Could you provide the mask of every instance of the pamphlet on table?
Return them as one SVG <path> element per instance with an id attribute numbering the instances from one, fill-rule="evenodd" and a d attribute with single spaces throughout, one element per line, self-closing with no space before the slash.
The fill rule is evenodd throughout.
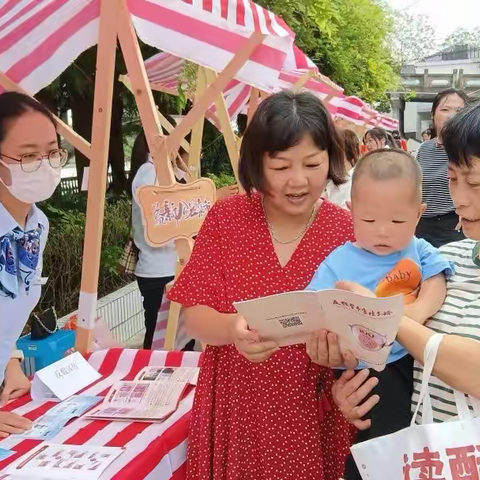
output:
<path id="1" fill-rule="evenodd" d="M 34 421 L 32 427 L 29 431 L 16 435 L 16 437 L 40 440 L 49 440 L 55 437 L 71 419 L 82 416 L 86 412 L 102 401 L 104 397 L 78 396 L 72 396 L 63 402 L 50 409 L 46 414 Z"/>
<path id="2" fill-rule="evenodd" d="M 1 448 L 0 449 L 0 461 L 7 459 L 9 457 L 15 453 L 16 452 L 7 449 Z"/>
<path id="3" fill-rule="evenodd" d="M 104 471 L 124 452 L 124 448 L 112 447 L 88 446 L 42 444 L 11 465 L 7 471 L 14 479 L 57 480 L 98 480 Z"/>
<path id="4" fill-rule="evenodd" d="M 77 393 L 102 377 L 85 359 L 78 351 L 74 353 L 36 372 L 32 383 L 31 392 L 31 396 L 34 401 L 61 401 Z"/>
<path id="5" fill-rule="evenodd" d="M 395 339 L 403 313 L 404 300 L 402 295 L 386 298 L 368 297 L 341 290 L 326 290 L 317 292 L 309 291 L 296 291 L 235 303 L 236 309 L 246 320 L 250 328 L 256 330 L 262 339 L 277 341 L 279 346 L 287 346 L 306 342 L 310 334 L 323 328 L 338 335 L 341 351 L 349 350 L 360 360 L 373 369 L 380 371 L 384 369 L 388 356 Z"/>
<path id="6" fill-rule="evenodd" d="M 146 367 L 139 373 L 134 381 L 122 381 L 113 385 L 103 402 L 99 407 L 93 409 L 87 416 L 88 418 L 124 421 L 138 421 L 159 422 L 164 420 L 174 413 L 189 384 L 196 384 L 199 369 L 186 367 Z"/>
<path id="7" fill-rule="evenodd" d="M 161 367 L 149 366 L 142 369 L 135 378 L 136 381 L 176 382 L 184 382 L 196 386 L 200 369 L 196 367 Z"/>

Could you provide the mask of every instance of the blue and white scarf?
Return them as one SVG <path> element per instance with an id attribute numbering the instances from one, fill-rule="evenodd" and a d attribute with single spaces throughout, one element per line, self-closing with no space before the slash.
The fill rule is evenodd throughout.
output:
<path id="1" fill-rule="evenodd" d="M 39 224 L 37 229 L 25 232 L 19 227 L 14 228 L 13 230 L 0 238 L 0 294 L 15 299 L 18 295 L 20 283 L 23 283 L 27 295 L 30 289 L 31 283 L 34 279 L 36 270 L 38 264 L 41 246 L 40 244 L 43 227 Z"/>

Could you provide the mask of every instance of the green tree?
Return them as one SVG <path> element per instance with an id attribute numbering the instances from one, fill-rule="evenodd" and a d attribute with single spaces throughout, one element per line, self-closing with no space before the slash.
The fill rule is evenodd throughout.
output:
<path id="1" fill-rule="evenodd" d="M 356 95 L 380 108 L 388 109 L 388 102 L 386 92 L 397 85 L 398 78 L 393 59 L 387 44 L 387 39 L 393 28 L 393 23 L 388 9 L 374 0 L 258 0 L 261 5 L 271 10 L 283 18 L 296 34 L 296 43 L 317 65 L 322 73 L 328 76 L 343 87 L 347 95 Z"/>
<path id="2" fill-rule="evenodd" d="M 429 54 L 433 53 L 437 47 L 435 31 L 430 25 L 426 16 L 422 15 L 410 15 L 409 13 L 395 10 L 392 14 L 394 28 L 389 37 L 389 42 L 395 61 L 401 66 L 425 57 Z"/>
<path id="3" fill-rule="evenodd" d="M 473 30 L 468 30 L 464 28 L 459 28 L 447 37 L 445 39 L 441 45 L 442 49 L 449 49 L 462 46 L 469 45 L 474 45 L 480 48 L 480 27 L 478 27 Z"/>

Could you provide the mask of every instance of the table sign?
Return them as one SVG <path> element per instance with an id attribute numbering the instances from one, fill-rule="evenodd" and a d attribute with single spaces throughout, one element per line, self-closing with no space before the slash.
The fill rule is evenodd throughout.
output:
<path id="1" fill-rule="evenodd" d="M 89 364 L 78 351 L 68 356 L 37 372 L 32 383 L 31 396 L 34 401 L 43 401 L 47 400 L 58 401 L 62 401 L 86 387 L 101 377 L 99 373 Z"/>
<path id="2" fill-rule="evenodd" d="M 139 188 L 136 194 L 142 209 L 142 214 L 145 227 L 145 237 L 148 244 L 153 247 L 159 247 L 181 238 L 189 239 L 198 233 L 203 222 L 208 212 L 215 202 L 216 192 L 214 183 L 210 179 L 203 178 L 188 184 L 175 184 L 168 187 L 147 185 Z"/>

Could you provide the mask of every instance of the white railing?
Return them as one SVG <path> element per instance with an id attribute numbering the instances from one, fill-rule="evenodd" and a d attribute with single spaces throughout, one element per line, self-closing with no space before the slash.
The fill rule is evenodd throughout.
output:
<path id="1" fill-rule="evenodd" d="M 126 345 L 132 341 L 137 336 L 143 333 L 145 329 L 144 324 L 144 312 L 142 302 L 142 298 L 136 282 L 132 282 L 124 287 L 98 300 L 97 305 L 97 316 L 102 318 L 108 326 L 115 339 Z M 64 325 L 72 315 L 78 314 L 76 311 L 58 320 L 60 327 Z"/>

